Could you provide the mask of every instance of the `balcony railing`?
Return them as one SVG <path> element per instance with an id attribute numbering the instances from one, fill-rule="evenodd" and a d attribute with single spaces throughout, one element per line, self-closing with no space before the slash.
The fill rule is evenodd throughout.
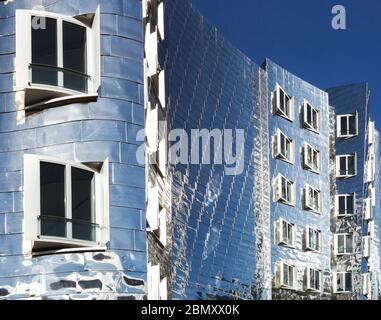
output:
<path id="1" fill-rule="evenodd" d="M 95 242 L 96 238 L 97 230 L 99 229 L 99 225 L 91 222 L 77 219 L 70 219 L 54 216 L 45 215 L 41 216 L 38 216 L 40 231 L 40 236 L 56 237 L 70 239 L 81 240 Z"/>
<path id="2" fill-rule="evenodd" d="M 90 76 L 81 72 L 69 69 L 53 66 L 41 64 L 29 64 L 29 83 L 34 84 L 47 85 L 72 90 L 84 93 L 88 93 L 88 83 L 90 79 Z"/>

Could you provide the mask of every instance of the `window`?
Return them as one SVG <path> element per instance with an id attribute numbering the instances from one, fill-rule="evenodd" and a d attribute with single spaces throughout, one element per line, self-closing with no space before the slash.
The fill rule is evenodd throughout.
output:
<path id="1" fill-rule="evenodd" d="M 303 113 L 303 126 L 307 129 L 311 130 L 318 133 L 319 131 L 319 112 L 314 108 L 306 101 L 304 102 Z"/>
<path id="2" fill-rule="evenodd" d="M 274 146 L 273 153 L 274 157 L 278 159 L 284 160 L 284 161 L 292 163 L 294 158 L 294 145 L 293 140 L 287 137 L 283 132 L 278 129 L 273 139 Z"/>
<path id="3" fill-rule="evenodd" d="M 337 115 L 337 137 L 340 138 L 350 138 L 358 135 L 358 116 L 357 112 L 353 114 L 341 115 Z"/>
<path id="4" fill-rule="evenodd" d="M 34 155 L 25 155 L 25 215 L 26 239 L 32 242 L 34 252 L 64 249 L 75 247 L 85 247 L 104 246 L 108 239 L 108 160 L 104 162 L 99 172 L 80 163 L 68 162 L 48 157 L 42 157 Z"/>
<path id="5" fill-rule="evenodd" d="M 276 227 L 277 241 L 278 245 L 285 245 L 291 247 L 295 247 L 296 231 L 296 229 L 295 225 L 288 222 L 282 219 L 281 219 L 277 222 Z"/>
<path id="6" fill-rule="evenodd" d="M 165 278 L 161 279 L 160 270 L 160 264 L 156 265 L 152 265 L 151 263 L 148 263 L 147 270 L 148 293 L 148 300 L 167 300 L 167 278 Z"/>
<path id="7" fill-rule="evenodd" d="M 321 290 L 322 292 L 322 272 L 319 270 L 314 269 L 310 268 L 307 268 L 307 273 L 306 277 L 307 283 L 306 288 L 307 286 L 307 290 L 320 292 Z"/>
<path id="8" fill-rule="evenodd" d="M 336 213 L 338 217 L 353 215 L 355 212 L 355 194 L 353 193 L 351 194 L 347 194 L 337 195 L 336 198 Z"/>
<path id="9" fill-rule="evenodd" d="M 313 211 L 317 213 L 321 213 L 321 196 L 320 191 L 319 191 L 308 185 L 306 185 L 305 190 L 305 209 Z"/>
<path id="10" fill-rule="evenodd" d="M 314 229 L 310 227 L 307 227 L 306 230 L 306 250 L 309 250 L 319 252 L 321 251 L 322 240 L 321 235 L 321 231 L 319 230 Z"/>
<path id="11" fill-rule="evenodd" d="M 342 155 L 336 156 L 336 174 L 338 178 L 345 178 L 352 177 L 356 175 L 357 175 L 357 157 L 356 152 L 355 154 L 349 155 Z"/>
<path id="12" fill-rule="evenodd" d="M 303 164 L 304 168 L 317 173 L 320 171 L 320 152 L 307 143 L 305 143 L 303 151 Z"/>
<path id="13" fill-rule="evenodd" d="M 343 293 L 352 292 L 352 273 L 348 272 L 338 272 L 334 274 L 334 289 L 335 293 Z"/>
<path id="14" fill-rule="evenodd" d="M 293 121 L 293 99 L 278 85 L 277 84 L 276 89 L 274 96 L 274 113 L 283 117 L 291 121 Z"/>
<path id="15" fill-rule="evenodd" d="M 289 205 L 294 206 L 295 204 L 295 187 L 294 183 L 287 179 L 283 176 L 282 175 L 278 175 L 278 176 L 274 181 L 274 199 L 276 202 L 280 202 Z"/>
<path id="16" fill-rule="evenodd" d="M 295 289 L 296 285 L 296 278 L 297 276 L 296 267 L 292 265 L 285 263 L 282 262 L 277 264 L 277 278 L 278 286 L 285 289 Z"/>
<path id="17" fill-rule="evenodd" d="M 335 237 L 335 250 L 337 255 L 353 254 L 353 235 L 351 234 L 336 234 Z"/>
<path id="18" fill-rule="evenodd" d="M 72 17 L 41 11 L 16 10 L 16 85 L 18 89 L 25 90 L 25 106 L 37 108 L 62 103 L 67 100 L 96 99 L 98 88 L 100 84 L 100 46 L 99 23 L 99 10 L 92 15 Z"/>

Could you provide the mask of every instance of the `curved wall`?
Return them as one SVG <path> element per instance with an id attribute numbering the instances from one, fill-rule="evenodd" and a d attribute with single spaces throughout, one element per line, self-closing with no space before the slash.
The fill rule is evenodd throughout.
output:
<path id="1" fill-rule="evenodd" d="M 145 199 L 145 169 L 137 163 L 135 154 L 137 149 L 136 134 L 144 125 L 143 96 L 143 66 L 142 5 L 140 0 L 111 0 L 105 1 L 89 0 L 10 1 L 7 5 L 0 3 L 0 298 L 14 299 L 19 298 L 100 299 L 145 299 L 146 264 Z M 25 153 L 41 154 L 79 162 L 89 162 L 104 161 L 108 156 L 110 163 L 109 171 L 110 207 L 110 239 L 105 252 L 69 253 L 33 257 L 23 254 L 23 157 Z M 102 75 L 98 101 L 90 103 L 74 104 L 53 108 L 25 116 L 24 108 L 19 98 L 21 94 L 12 91 L 16 75 L 14 66 L 15 52 L 15 9 L 32 9 L 41 5 L 48 11 L 71 16 L 87 13 L 94 13 L 99 4 L 101 15 L 101 35 Z"/>

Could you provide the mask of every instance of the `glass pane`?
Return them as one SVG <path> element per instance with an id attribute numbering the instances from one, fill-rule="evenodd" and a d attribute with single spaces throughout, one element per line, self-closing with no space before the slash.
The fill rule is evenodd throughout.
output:
<path id="1" fill-rule="evenodd" d="M 94 173 L 92 172 L 73 167 L 71 168 L 72 190 L 72 200 L 73 238 L 92 241 L 94 237 L 94 232 L 92 224 L 95 220 L 94 213 L 94 203 L 93 199 L 94 195 Z"/>
<path id="2" fill-rule="evenodd" d="M 356 134 L 356 116 L 350 116 L 349 119 L 349 134 L 354 135 Z"/>
<path id="3" fill-rule="evenodd" d="M 345 287 L 346 291 L 352 291 L 352 274 L 350 273 L 346 273 L 345 276 Z"/>
<path id="4" fill-rule="evenodd" d="M 337 274 L 337 292 L 343 292 L 344 290 L 344 275 L 342 273 L 338 273 L 340 274 Z"/>
<path id="5" fill-rule="evenodd" d="M 345 157 L 341 157 L 340 160 L 340 175 L 347 175 L 347 158 Z"/>
<path id="6" fill-rule="evenodd" d="M 338 253 L 345 253 L 344 242 L 344 237 L 343 235 L 339 235 L 338 238 Z"/>
<path id="7" fill-rule="evenodd" d="M 346 135 L 348 134 L 347 117 L 341 117 L 340 120 L 341 131 L 341 135 Z"/>
<path id="8" fill-rule="evenodd" d="M 312 109 L 310 105 L 307 105 L 307 123 L 311 125 L 312 125 Z"/>
<path id="9" fill-rule="evenodd" d="M 312 110 L 313 123 L 312 124 L 314 129 L 317 130 L 318 130 L 318 113 L 316 111 Z"/>
<path id="10" fill-rule="evenodd" d="M 65 166 L 46 162 L 40 162 L 40 197 L 41 213 L 40 211 L 41 219 L 41 234 L 44 235 L 64 237 L 66 236 L 65 227 Z"/>
<path id="11" fill-rule="evenodd" d="M 279 91 L 280 97 L 280 107 L 279 105 L 280 110 L 283 110 L 281 111 L 286 112 L 285 100 L 285 96 L 284 92 L 280 89 Z"/>
<path id="12" fill-rule="evenodd" d="M 352 253 L 353 251 L 353 239 L 352 235 L 347 235 L 346 238 L 346 253 Z"/>
<path id="13" fill-rule="evenodd" d="M 350 156 L 349 158 L 348 156 L 348 170 L 349 174 L 354 175 L 355 173 L 355 158 L 354 156 Z"/>
<path id="14" fill-rule="evenodd" d="M 55 19 L 48 18 L 44 18 L 44 20 L 37 21 L 43 18 L 36 17 L 32 17 L 32 77 L 31 81 L 34 83 L 57 86 L 57 69 L 53 68 L 43 67 L 35 68 L 33 65 L 37 64 L 45 66 L 57 67 L 57 23 Z M 37 23 L 33 23 L 34 20 Z"/>
<path id="15" fill-rule="evenodd" d="M 289 285 L 289 276 L 288 267 L 287 265 L 283 265 L 283 284 L 288 285 Z"/>
<path id="16" fill-rule="evenodd" d="M 354 196 L 348 196 L 347 199 L 347 214 L 353 214 L 354 212 Z"/>
<path id="17" fill-rule="evenodd" d="M 79 72 L 78 74 L 68 71 L 64 72 L 64 87 L 75 90 L 84 92 L 87 91 L 87 77 L 84 77 L 87 71 L 86 64 L 86 28 L 75 24 L 70 23 L 63 21 L 63 68 Z"/>
<path id="18" fill-rule="evenodd" d="M 346 212 L 345 208 L 346 200 L 345 196 L 339 196 L 338 202 L 339 208 L 339 213 L 340 215 L 344 215 L 348 213 Z"/>

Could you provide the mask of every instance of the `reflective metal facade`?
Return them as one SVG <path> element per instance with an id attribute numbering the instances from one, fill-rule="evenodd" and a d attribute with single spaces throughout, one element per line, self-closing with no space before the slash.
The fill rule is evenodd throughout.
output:
<path id="1" fill-rule="evenodd" d="M 270 172 L 271 186 L 279 173 L 288 179 L 294 182 L 296 191 L 295 206 L 291 206 L 280 203 L 274 201 L 274 187 L 272 188 L 271 199 L 271 258 L 272 273 L 274 277 L 273 282 L 273 299 L 315 298 L 324 299 L 330 294 L 330 235 L 329 231 L 330 197 L 328 185 L 329 177 L 329 148 L 328 144 L 329 132 L 329 115 L 328 94 L 304 81 L 272 62 L 267 60 L 264 66 L 267 72 L 268 90 L 269 135 L 273 137 L 278 129 L 293 140 L 295 156 L 292 164 L 276 159 L 270 153 Z M 275 284 L 275 267 L 280 261 L 297 266 L 297 281 L 295 290 L 278 289 Z M 293 97 L 293 122 L 272 113 L 274 93 L 277 84 L 281 86 L 287 94 Z M 296 239 L 295 248 L 280 246 L 276 243 L 275 224 L 280 218 L 284 219 L 288 222 L 294 224 L 296 229 Z M 303 169 L 303 148 L 306 141 L 320 152 L 320 170 L 319 174 Z M 319 113 L 320 118 L 319 133 L 315 133 L 302 127 L 304 99 L 308 101 Z M 306 183 L 321 192 L 321 213 L 316 213 L 304 210 L 304 190 Z M 305 277 L 307 267 L 321 270 L 323 274 L 323 293 L 311 293 L 306 290 Z M 307 226 L 321 231 L 322 247 L 319 253 L 305 250 L 305 234 Z M 272 149 L 271 141 L 268 148 Z"/>
<path id="2" fill-rule="evenodd" d="M 367 196 L 364 175 L 366 166 L 367 150 L 367 133 L 369 117 L 368 108 L 369 90 L 367 84 L 360 84 L 356 85 L 351 85 L 329 89 L 327 91 L 329 95 L 329 103 L 334 109 L 336 120 L 339 115 L 358 113 L 358 136 L 347 139 L 343 139 L 337 138 L 337 120 L 334 132 L 335 140 L 335 156 L 357 153 L 357 172 L 356 176 L 344 179 L 336 179 L 335 184 L 335 194 L 345 194 L 356 193 L 356 206 L 354 215 L 347 217 L 338 217 L 334 215 L 331 221 L 332 235 L 349 233 L 354 235 L 354 250 L 353 254 L 339 256 L 332 252 L 332 272 L 352 272 L 353 278 L 353 292 L 346 294 L 340 293 L 334 297 L 338 299 L 359 299 L 362 293 L 361 268 L 363 258 L 362 243 L 363 229 L 364 201 Z"/>
<path id="3" fill-rule="evenodd" d="M 144 126 L 143 93 L 143 64 L 142 5 L 140 0 L 110 0 L 106 1 L 90 0 L 18 0 L 6 4 L 0 3 L 0 188 L 0 298 L 7 299 L 25 298 L 44 299 L 142 299 L 146 297 L 146 274 L 147 268 L 145 206 L 145 166 L 139 166 L 136 159 L 136 132 Z M 41 154 L 79 162 L 102 161 L 109 157 L 110 195 L 110 241 L 105 252 L 70 253 L 34 257 L 23 255 L 23 153 Z M 14 92 L 13 85 L 15 78 L 15 9 L 42 9 L 41 5 L 48 11 L 71 16 L 87 13 L 94 13 L 100 4 L 101 20 L 102 83 L 97 102 L 66 105 L 26 116 L 19 92 Z"/>
<path id="4" fill-rule="evenodd" d="M 173 298 L 178 299 L 249 299 L 267 297 L 270 291 L 265 277 L 269 277 L 269 237 L 261 237 L 268 227 L 268 221 L 262 219 L 262 214 L 268 211 L 268 199 L 265 191 L 268 187 L 267 162 L 267 114 L 263 111 L 266 107 L 260 103 L 262 81 L 260 69 L 245 56 L 224 39 L 221 34 L 185 1 L 167 0 L 166 5 L 166 29 L 165 68 L 167 77 L 168 117 L 170 129 L 185 129 L 190 138 L 191 129 L 245 129 L 244 173 L 236 176 L 225 175 L 224 165 L 194 165 L 178 164 L 171 167 L 173 195 L 172 203 L 173 241 Z M 189 141 L 189 150 L 194 147 L 195 141 Z M 255 189 L 264 186 L 260 193 Z M 260 282 L 261 288 L 255 287 Z"/>

